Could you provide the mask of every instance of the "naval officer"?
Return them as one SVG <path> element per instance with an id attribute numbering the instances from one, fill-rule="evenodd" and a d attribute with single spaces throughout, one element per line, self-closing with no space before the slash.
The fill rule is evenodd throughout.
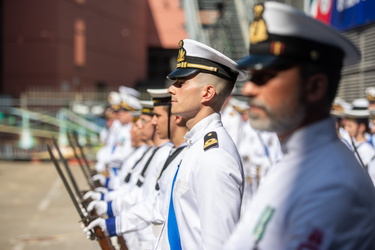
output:
<path id="1" fill-rule="evenodd" d="M 375 190 L 370 178 L 360 165 L 351 150 L 341 142 L 336 133 L 334 121 L 330 116 L 330 108 L 338 87 L 342 66 L 352 65 L 360 61 L 360 53 L 353 44 L 333 29 L 287 5 L 275 2 L 265 2 L 254 7 L 255 17 L 250 29 L 250 55 L 237 63 L 242 67 L 249 69 L 250 81 L 243 86 L 243 93 L 250 98 L 249 104 L 251 108 L 249 112 L 251 125 L 257 129 L 276 132 L 279 138 L 284 157 L 270 169 L 237 227 L 223 249 L 366 249 L 375 249 Z"/>
<path id="2" fill-rule="evenodd" d="M 180 41 L 176 69 L 167 76 L 174 83 L 169 87 L 172 102 L 171 113 L 186 118 L 186 125 L 189 131 L 185 135 L 187 149 L 181 162 L 176 168 L 176 173 L 173 181 L 167 223 L 168 240 L 170 249 L 219 249 L 230 234 L 239 219 L 243 190 L 243 171 L 240 157 L 233 141 L 223 126 L 220 115 L 222 105 L 233 89 L 236 80 L 246 80 L 246 72 L 236 68 L 237 64 L 225 55 L 210 47 L 194 40 L 186 39 Z"/>

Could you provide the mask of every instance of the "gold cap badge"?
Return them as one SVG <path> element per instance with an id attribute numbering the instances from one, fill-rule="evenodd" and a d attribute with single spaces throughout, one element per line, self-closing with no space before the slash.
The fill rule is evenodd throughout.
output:
<path id="1" fill-rule="evenodd" d="M 264 5 L 255 5 L 254 8 L 254 20 L 250 26 L 250 43 L 253 44 L 264 41 L 268 39 L 268 32 L 266 23 L 264 19 L 263 20 Z"/>
<path id="2" fill-rule="evenodd" d="M 180 40 L 178 46 L 179 44 L 180 49 L 179 49 L 177 61 L 178 63 L 181 62 L 185 61 L 186 50 L 183 47 L 183 40 Z"/>

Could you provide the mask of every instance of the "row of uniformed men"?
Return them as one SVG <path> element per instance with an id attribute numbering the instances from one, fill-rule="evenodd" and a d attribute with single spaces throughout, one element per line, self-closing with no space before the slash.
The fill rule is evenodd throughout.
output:
<path id="1" fill-rule="evenodd" d="M 88 192 L 84 198 L 91 198 L 98 201 L 93 202 L 88 206 L 91 212 L 94 208 L 101 215 L 118 216 L 123 225 L 116 234 L 123 233 L 128 245 L 129 249 L 148 249 L 157 235 L 151 233 L 150 227 L 156 227 L 154 223 L 162 224 L 165 219 L 161 214 L 165 214 L 168 202 L 161 202 L 165 197 L 165 190 L 168 185 L 168 172 L 174 172 L 175 170 L 164 171 L 169 165 L 176 164 L 176 160 L 166 160 L 171 154 L 179 160 L 184 153 L 179 151 L 186 147 L 184 136 L 187 128 L 182 124 L 177 134 L 171 119 L 176 118 L 170 114 L 170 102 L 171 96 L 166 89 L 147 89 L 148 93 L 151 95 L 153 103 L 148 101 L 138 101 L 136 96 L 132 95 L 128 92 L 135 93 L 133 89 L 121 86 L 119 92 L 111 92 L 109 96 L 110 107 L 106 112 L 107 125 L 100 136 L 104 145 L 98 152 L 98 161 L 94 169 L 101 174 L 94 175 L 92 180 L 98 180 L 104 187 L 95 189 L 97 192 Z M 244 169 L 245 179 L 244 204 L 249 202 L 261 179 L 272 164 L 282 156 L 276 133 L 252 130 L 247 116 L 248 104 L 229 97 L 220 113 L 224 126 L 233 140 L 240 153 Z M 165 112 L 160 113 L 160 106 L 164 106 L 161 110 Z M 172 153 L 179 153 L 179 158 Z M 150 126 L 143 126 L 146 122 Z M 140 114 L 137 109 L 141 108 Z M 148 230 L 142 229 L 147 226 Z M 165 119 L 160 121 L 160 117 Z M 138 216 L 138 220 L 133 219 Z"/>
<path id="2" fill-rule="evenodd" d="M 154 110 L 144 110 L 132 128 L 133 151 L 119 151 L 123 156 L 121 166 L 110 166 L 109 178 L 97 176 L 107 188 L 96 192 L 88 192 L 84 198 L 94 198 L 87 210 L 95 209 L 101 215 L 108 215 L 107 219 L 99 218 L 90 223 L 84 230 L 88 235 L 93 227 L 99 226 L 111 235 L 124 234 L 130 249 L 354 249 L 375 249 L 375 190 L 371 180 L 352 153 L 339 139 L 329 114 L 330 107 L 336 93 L 341 66 L 357 63 L 360 58 L 358 50 L 345 38 L 325 25 L 286 5 L 275 2 L 266 2 L 255 6 L 254 20 L 250 29 L 250 55 L 237 63 L 219 52 L 201 43 L 187 39 L 180 41 L 176 69 L 167 77 L 175 82 L 168 89 L 170 103 L 159 106 L 158 98 L 154 96 Z M 243 160 L 238 152 L 249 133 L 237 130 L 238 134 L 242 139 L 235 144 L 236 136 L 227 132 L 222 123 L 220 112 L 224 115 L 226 110 L 221 108 L 230 95 L 236 80 L 243 81 L 249 76 L 241 68 L 250 69 L 250 81 L 245 83 L 243 93 L 248 96 L 251 108 L 248 113 L 252 127 L 261 130 L 276 132 L 283 156 L 263 147 L 270 169 L 249 203 L 244 204 L 244 189 Z M 112 163 L 98 156 L 97 170 L 101 170 Z M 263 136 L 253 132 L 262 146 L 267 145 Z M 180 128 L 179 141 L 174 138 L 173 126 Z M 114 153 L 119 147 L 117 142 L 114 147 L 109 147 L 107 152 Z M 160 224 L 163 228 L 153 227 L 151 223 Z M 143 144 L 143 153 L 137 153 Z M 128 93 L 125 100 L 132 100 Z M 138 135 L 141 143 L 135 143 Z"/>
<path id="3" fill-rule="evenodd" d="M 333 102 L 331 113 L 336 119 L 338 134 L 340 138 L 353 152 L 362 166 L 369 174 L 372 180 L 375 184 L 375 128 L 375 104 L 375 87 L 370 87 L 366 89 L 366 98 L 355 99 L 351 104 L 338 97 Z"/>

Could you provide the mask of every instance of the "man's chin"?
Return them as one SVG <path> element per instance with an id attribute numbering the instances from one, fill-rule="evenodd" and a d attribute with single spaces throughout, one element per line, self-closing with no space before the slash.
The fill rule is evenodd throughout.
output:
<path id="1" fill-rule="evenodd" d="M 259 118 L 253 118 L 255 117 L 251 118 L 250 119 L 250 124 L 253 129 L 264 131 L 271 131 L 269 122 Z"/>

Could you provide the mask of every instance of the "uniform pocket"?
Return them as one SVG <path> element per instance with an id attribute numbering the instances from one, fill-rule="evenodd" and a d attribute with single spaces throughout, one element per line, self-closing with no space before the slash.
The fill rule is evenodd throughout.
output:
<path id="1" fill-rule="evenodd" d="M 178 195 L 181 196 L 185 194 L 185 193 L 189 191 L 188 183 L 180 179 L 176 181 L 175 186 L 174 188 Z"/>

